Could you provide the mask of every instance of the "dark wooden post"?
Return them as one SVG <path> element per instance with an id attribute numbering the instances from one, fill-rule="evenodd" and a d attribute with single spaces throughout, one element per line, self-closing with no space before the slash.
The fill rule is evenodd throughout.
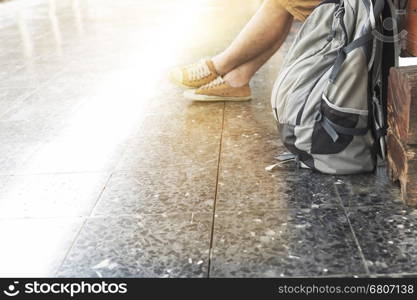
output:
<path id="1" fill-rule="evenodd" d="M 389 127 L 388 134 L 388 170 L 390 178 L 394 181 L 399 181 L 401 185 L 402 198 L 406 204 L 413 206 L 417 206 L 417 66 L 404 67 L 391 68 L 388 87 L 388 123 Z"/>
<path id="2" fill-rule="evenodd" d="M 407 29 L 408 33 L 407 38 L 407 50 L 411 55 L 416 56 L 417 56 L 417 1 L 413 0 L 414 1 L 409 1 L 408 5 L 407 16 Z"/>

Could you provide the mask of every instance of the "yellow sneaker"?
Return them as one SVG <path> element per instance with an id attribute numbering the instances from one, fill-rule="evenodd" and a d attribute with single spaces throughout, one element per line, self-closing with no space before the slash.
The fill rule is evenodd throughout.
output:
<path id="1" fill-rule="evenodd" d="M 211 82 L 197 89 L 192 90 L 188 90 L 184 92 L 184 97 L 190 100 L 201 101 L 247 101 L 252 98 L 250 86 L 246 85 L 242 87 L 237 88 L 233 87 L 225 81 L 220 76 Z"/>
<path id="2" fill-rule="evenodd" d="M 210 60 L 202 60 L 194 64 L 183 67 L 179 67 L 175 68 L 170 71 L 170 78 L 172 82 L 184 88 L 198 88 L 204 85 L 209 83 L 218 77 L 219 75 L 216 70 L 212 61 Z"/>

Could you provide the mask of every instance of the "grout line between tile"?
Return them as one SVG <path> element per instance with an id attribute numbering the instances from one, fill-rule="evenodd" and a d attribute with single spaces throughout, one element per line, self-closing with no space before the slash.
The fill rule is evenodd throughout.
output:
<path id="1" fill-rule="evenodd" d="M 87 221 L 92 215 L 105 189 L 113 174 L 110 174 L 104 185 L 102 189 L 97 197 L 97 199 L 93 207 L 90 212 L 89 216 L 84 218 L 84 220 L 81 225 L 72 242 L 70 246 L 66 252 L 65 255 L 55 273 L 55 277 L 56 277 L 66 260 L 70 252 L 74 246 L 77 240 Z"/>
<path id="2" fill-rule="evenodd" d="M 98 195 L 94 205 L 91 210 L 89 215 L 88 218 L 92 217 L 95 210 L 105 190 L 111 179 L 113 175 L 113 173 L 111 173 L 108 177 L 106 181 L 105 182 L 103 187 Z"/>
<path id="3" fill-rule="evenodd" d="M 363 252 L 358 239 L 354 230 L 351 222 L 349 218 L 348 213 L 346 208 L 343 204 L 343 202 L 340 196 L 338 189 L 333 185 L 335 191 L 341 207 L 342 207 L 343 211 L 349 225 L 349 227 L 350 229 L 355 242 L 360 256 L 362 260 L 363 265 L 367 275 L 370 275 L 370 272 L 366 262 L 366 259 Z"/>
<path id="4" fill-rule="evenodd" d="M 226 102 L 223 103 L 223 108 L 222 123 L 220 136 L 219 147 L 219 151 L 217 165 L 216 183 L 215 187 L 214 198 L 213 209 L 212 224 L 210 236 L 210 243 L 209 247 L 208 264 L 207 277 L 210 278 L 211 263 L 212 257 L 212 252 L 214 237 L 215 221 L 216 209 L 218 190 L 218 184 L 220 172 L 220 168 L 222 149 L 223 138 L 225 119 Z"/>
<path id="5" fill-rule="evenodd" d="M 54 277 L 58 277 L 58 274 L 65 262 L 70 252 L 74 246 L 80 234 L 86 223 L 88 218 L 84 218 L 84 220 L 80 226 L 79 230 L 77 232 L 74 237 L 72 242 L 65 254 L 65 255 L 62 260 L 55 272 L 54 275 Z"/>

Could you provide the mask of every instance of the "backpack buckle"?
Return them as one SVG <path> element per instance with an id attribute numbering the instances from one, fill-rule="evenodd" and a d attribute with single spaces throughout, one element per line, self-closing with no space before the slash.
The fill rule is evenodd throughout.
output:
<path id="1" fill-rule="evenodd" d="M 319 110 L 315 118 L 316 123 L 317 122 L 321 122 L 323 118 L 323 116 L 321 112 Z"/>

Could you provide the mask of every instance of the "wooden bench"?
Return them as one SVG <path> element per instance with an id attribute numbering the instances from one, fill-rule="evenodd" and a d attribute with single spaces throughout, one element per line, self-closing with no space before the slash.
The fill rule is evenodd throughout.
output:
<path id="1" fill-rule="evenodd" d="M 411 206 L 417 206 L 417 66 L 411 66 L 409 67 L 401 67 L 391 68 L 388 86 L 388 123 L 389 127 L 387 140 L 388 148 L 388 171 L 390 178 L 394 181 L 399 181 L 401 186 L 401 191 L 402 197 L 405 203 Z"/>

